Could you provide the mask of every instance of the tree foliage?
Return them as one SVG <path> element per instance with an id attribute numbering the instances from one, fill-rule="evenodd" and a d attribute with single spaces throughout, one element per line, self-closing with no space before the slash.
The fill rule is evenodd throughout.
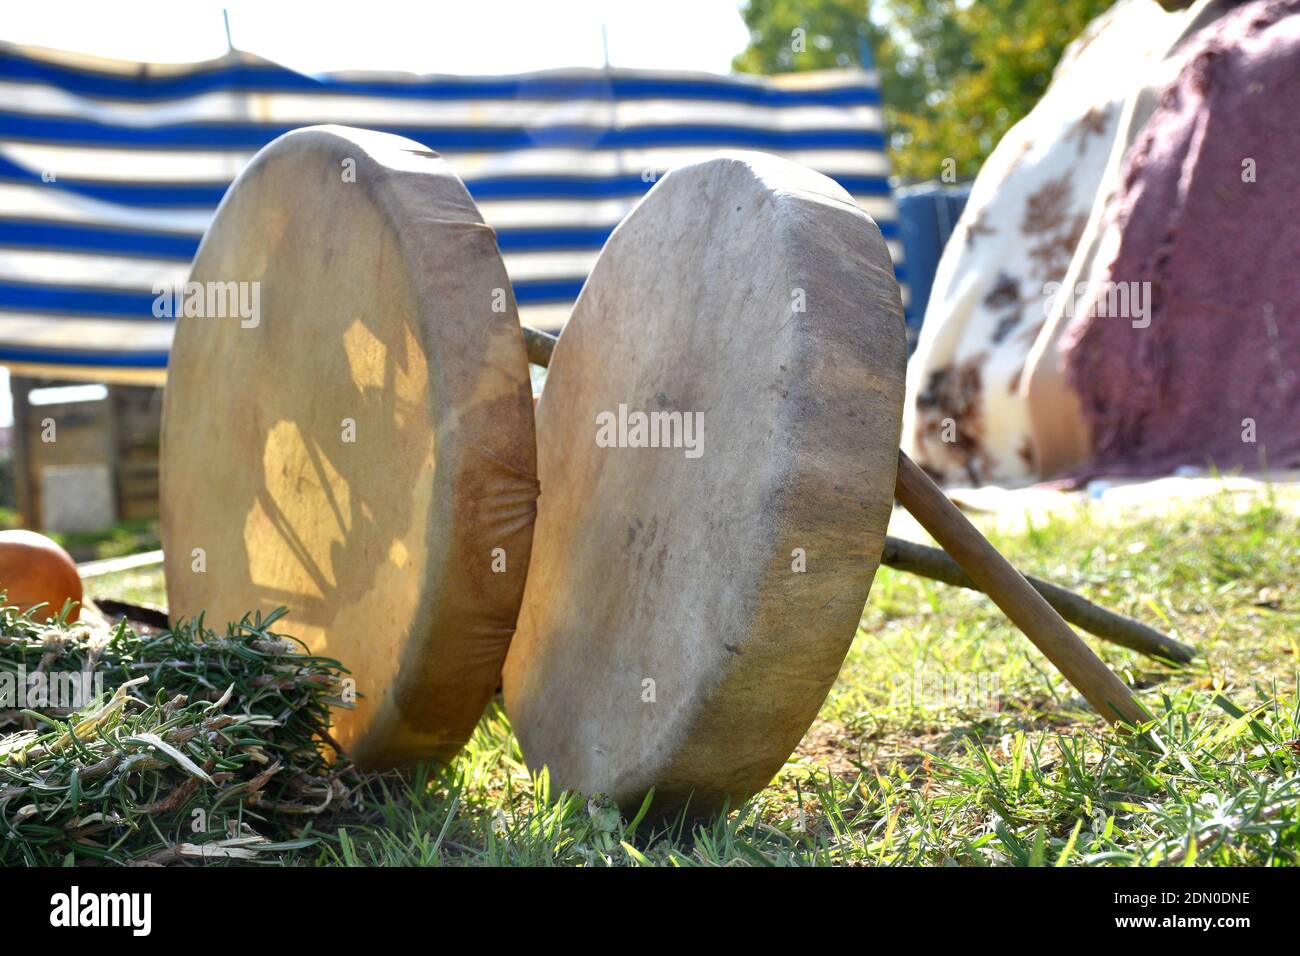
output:
<path id="1" fill-rule="evenodd" d="M 733 60 L 734 70 L 764 74 L 858 66 L 863 43 L 868 45 L 878 67 L 893 171 L 907 181 L 938 178 L 945 169 L 944 159 L 952 158 L 957 176 L 972 177 L 1004 133 L 1030 110 L 1046 89 L 1062 52 L 1090 21 L 1112 4 L 1110 0 L 819 0 L 746 0 L 741 12 L 752 36 L 748 48 Z"/>

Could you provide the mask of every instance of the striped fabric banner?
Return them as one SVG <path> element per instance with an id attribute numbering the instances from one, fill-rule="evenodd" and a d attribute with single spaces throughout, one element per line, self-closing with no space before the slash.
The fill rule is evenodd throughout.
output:
<path id="1" fill-rule="evenodd" d="M 204 63 L 179 65 L 132 64 L 0 43 L 0 362 L 27 375 L 160 383 L 165 373 L 172 321 L 152 316 L 154 283 L 183 283 L 202 233 L 228 185 L 256 150 L 289 129 L 330 122 L 395 132 L 439 151 L 463 179 L 497 236 L 525 324 L 553 331 L 560 329 L 606 237 L 663 171 L 724 148 L 768 151 L 823 172 L 843 185 L 880 225 L 902 275 L 896 206 L 890 193 L 877 79 L 873 73 L 853 71 L 795 74 L 769 79 L 664 72 L 575 70 L 497 77 L 460 77 L 357 73 L 309 77 L 242 52 Z"/>

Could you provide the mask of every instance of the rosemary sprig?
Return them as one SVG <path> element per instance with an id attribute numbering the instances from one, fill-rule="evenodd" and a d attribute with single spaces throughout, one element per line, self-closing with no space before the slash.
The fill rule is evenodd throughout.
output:
<path id="1" fill-rule="evenodd" d="M 329 707 L 343 705 L 336 694 L 344 669 L 337 661 L 308 654 L 301 644 L 270 630 L 283 613 L 249 615 L 220 635 L 206 628 L 201 618 L 163 633 L 141 634 L 124 622 L 107 631 L 61 620 L 43 624 L 6 607 L 0 614 L 0 678 L 31 681 L 32 675 L 89 674 L 101 680 L 106 692 L 81 708 L 35 706 L 0 709 L 0 864 L 133 863 L 275 859 L 277 853 L 311 844 L 318 822 L 352 806 L 358 779 L 345 759 L 329 760 Z"/>

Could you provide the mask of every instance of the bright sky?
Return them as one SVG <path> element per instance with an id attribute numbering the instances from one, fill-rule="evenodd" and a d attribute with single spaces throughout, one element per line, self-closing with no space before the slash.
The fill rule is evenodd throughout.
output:
<path id="1" fill-rule="evenodd" d="M 499 74 L 560 67 L 603 65 L 602 24 L 607 37 L 612 66 L 728 72 L 731 58 L 746 46 L 747 34 L 734 0 L 513 0 L 316 0 L 310 3 L 261 0 L 218 0 L 27 3 L 4 0 L 0 36 L 5 40 L 71 49 L 124 59 L 182 62 L 219 56 L 227 50 L 221 10 L 228 9 L 234 45 L 306 72 L 346 69 L 386 69 L 420 73 Z"/>
<path id="2" fill-rule="evenodd" d="M 55 3 L 23 3 L 0 0 L 0 39 L 140 61 L 185 62 L 218 57 L 228 49 L 221 10 L 228 10 L 233 45 L 306 73 L 348 69 L 398 70 L 416 73 L 501 74 L 563 67 L 604 65 L 606 42 L 612 66 L 728 72 L 731 58 L 745 47 L 748 37 L 735 0 L 655 0 L 654 4 L 624 0 L 393 0 L 315 0 L 309 3 L 262 0 L 193 0 L 164 2 L 84 0 Z M 0 368 L 0 426 L 13 422 L 7 370 Z"/>

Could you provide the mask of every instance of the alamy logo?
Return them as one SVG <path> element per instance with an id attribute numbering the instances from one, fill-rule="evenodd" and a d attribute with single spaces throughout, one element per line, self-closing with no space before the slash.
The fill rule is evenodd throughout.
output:
<path id="1" fill-rule="evenodd" d="M 924 667 L 918 660 L 911 674 L 901 673 L 893 676 L 893 684 L 905 692 L 909 706 L 923 709 L 938 710 L 949 708 L 968 709 L 972 708 L 995 712 L 1000 710 L 1001 693 L 999 676 L 996 671 L 965 672 L 938 670 Z"/>
<path id="2" fill-rule="evenodd" d="M 1082 317 L 1086 318 L 1131 318 L 1133 328 L 1147 328 L 1151 322 L 1151 282 L 1129 282 L 1079 282 L 1072 291 L 1066 289 L 1062 306 L 1066 318 Z M 1045 297 L 1044 316 L 1051 318 L 1058 295 L 1064 287 L 1060 282 L 1047 282 L 1042 289 Z"/>
<path id="3" fill-rule="evenodd" d="M 153 285 L 154 300 L 152 310 L 155 318 L 238 318 L 242 328 L 256 328 L 260 323 L 260 282 L 209 281 L 205 282 L 188 282 L 177 284 L 158 282 Z"/>
<path id="4" fill-rule="evenodd" d="M 56 893 L 51 898 L 50 925 L 54 927 L 131 927 L 134 936 L 148 936 L 151 931 L 151 893 L 81 893 L 78 886 L 73 885 L 68 893 Z"/>
<path id="5" fill-rule="evenodd" d="M 0 709 L 36 709 L 59 708 L 77 711 L 104 695 L 103 674 L 86 670 L 79 672 L 47 672 L 40 669 L 29 674 L 24 664 L 20 663 L 15 671 L 0 672 Z"/>
<path id="6" fill-rule="evenodd" d="M 595 422 L 597 426 L 596 443 L 600 448 L 683 448 L 686 459 L 698 458 L 702 455 L 703 437 L 703 412 L 657 411 L 650 412 L 638 411 L 629 412 L 627 404 L 619 404 L 617 412 L 603 411 L 596 415 Z"/>

